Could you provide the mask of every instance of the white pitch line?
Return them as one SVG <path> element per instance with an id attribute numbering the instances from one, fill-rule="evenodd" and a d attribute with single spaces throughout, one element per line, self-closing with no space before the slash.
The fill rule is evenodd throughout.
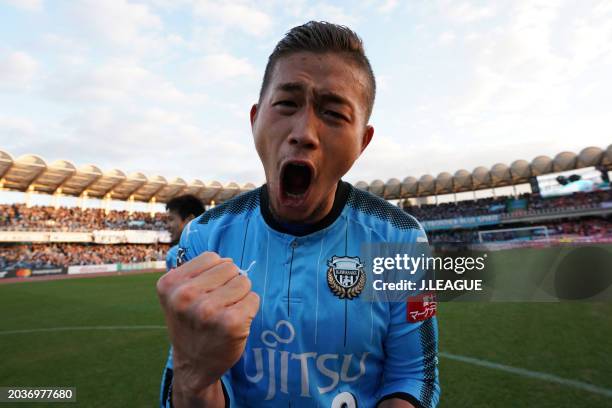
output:
<path id="1" fill-rule="evenodd" d="M 440 356 L 448 359 L 484 367 L 514 374 L 526 377 L 555 383 L 572 387 L 593 393 L 599 394 L 612 399 L 612 390 L 605 388 L 596 386 L 591 384 L 559 377 L 551 374 L 529 370 L 521 368 L 509 366 L 480 359 L 443 352 L 439 352 Z"/>
<path id="2" fill-rule="evenodd" d="M 16 330 L 0 331 L 0 335 L 24 334 L 44 332 L 76 331 L 101 330 L 149 330 L 156 329 L 154 330 L 166 329 L 166 326 L 156 325 L 137 325 L 133 326 L 86 326 L 66 327 L 44 328 L 32 329 Z"/>

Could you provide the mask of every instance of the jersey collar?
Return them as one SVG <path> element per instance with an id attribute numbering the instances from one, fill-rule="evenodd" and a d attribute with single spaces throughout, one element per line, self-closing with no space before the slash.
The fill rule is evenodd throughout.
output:
<path id="1" fill-rule="evenodd" d="M 262 215 L 264 220 L 268 226 L 277 231 L 286 234 L 296 236 L 303 236 L 308 235 L 326 228 L 332 224 L 340 215 L 345 206 L 348 199 L 351 188 L 349 183 L 340 180 L 337 187 L 332 208 L 330 212 L 321 220 L 313 224 L 293 224 L 281 223 L 274 218 L 269 208 L 269 197 L 266 184 L 263 185 L 260 191 L 260 206 Z"/>

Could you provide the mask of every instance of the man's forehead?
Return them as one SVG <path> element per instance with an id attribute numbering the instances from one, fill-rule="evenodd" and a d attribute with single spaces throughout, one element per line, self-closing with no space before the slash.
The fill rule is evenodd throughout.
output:
<path id="1" fill-rule="evenodd" d="M 327 94 L 336 95 L 350 99 L 361 98 L 365 92 L 367 81 L 365 73 L 349 58 L 337 53 L 326 53 L 322 54 L 309 52 L 301 52 L 282 57 L 276 62 L 270 85 L 271 90 L 296 92 L 308 90 L 313 90 L 319 94 Z"/>

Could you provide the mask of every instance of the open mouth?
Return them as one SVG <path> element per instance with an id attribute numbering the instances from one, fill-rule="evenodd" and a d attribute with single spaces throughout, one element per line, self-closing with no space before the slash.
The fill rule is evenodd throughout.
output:
<path id="1" fill-rule="evenodd" d="M 306 164 L 297 162 L 289 162 L 283 167 L 281 175 L 281 183 L 283 192 L 285 196 L 291 199 L 299 199 L 305 197 L 311 184 L 313 174 L 311 167 Z"/>

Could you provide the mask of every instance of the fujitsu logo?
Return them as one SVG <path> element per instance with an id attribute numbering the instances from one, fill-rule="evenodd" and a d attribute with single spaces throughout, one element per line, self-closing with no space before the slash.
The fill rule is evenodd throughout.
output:
<path id="1" fill-rule="evenodd" d="M 278 382 L 280 393 L 288 394 L 288 375 L 290 368 L 292 373 L 300 373 L 301 378 L 300 397 L 311 397 L 310 392 L 311 371 L 308 367 L 316 367 L 317 372 L 328 379 L 327 383 L 318 385 L 317 389 L 320 394 L 324 394 L 333 390 L 338 386 L 339 382 L 348 383 L 354 382 L 366 373 L 366 359 L 370 352 L 364 352 L 359 359 L 359 372 L 350 374 L 349 371 L 354 354 L 319 354 L 315 352 L 292 353 L 294 352 L 276 350 L 278 344 L 289 344 L 295 339 L 295 330 L 291 323 L 285 320 L 279 320 L 275 326 L 274 331 L 266 330 L 261 334 L 261 340 L 267 348 L 252 348 L 256 371 L 254 375 L 247 374 L 247 364 L 244 365 L 246 378 L 253 383 L 259 383 L 266 376 L 269 380 L 266 400 L 271 400 L 276 396 Z M 338 361 L 342 359 L 340 373 L 325 366 L 328 361 Z M 276 358 L 280 359 L 280 373 L 276 373 Z M 283 337 L 279 334 L 282 330 L 287 335 Z M 264 366 L 264 354 L 267 360 L 266 366 Z"/>

